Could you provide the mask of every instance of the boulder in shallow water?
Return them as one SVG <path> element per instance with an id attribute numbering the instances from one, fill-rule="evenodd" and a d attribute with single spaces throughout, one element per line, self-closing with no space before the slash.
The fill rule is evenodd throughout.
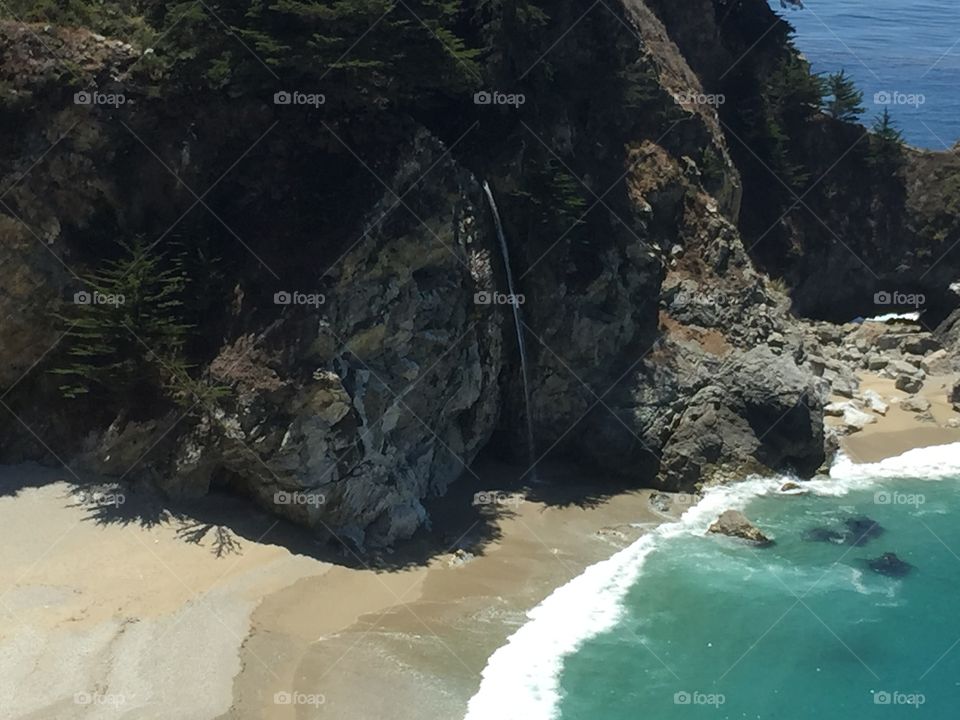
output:
<path id="1" fill-rule="evenodd" d="M 708 528 L 708 533 L 720 534 L 739 538 L 762 545 L 769 545 L 774 542 L 751 522 L 738 510 L 727 510 L 721 514 L 717 520 Z"/>
<path id="2" fill-rule="evenodd" d="M 868 566 L 875 572 L 891 577 L 904 577 L 914 569 L 912 565 L 901 559 L 894 553 L 885 553 L 879 557 L 867 561 Z"/>
<path id="3" fill-rule="evenodd" d="M 779 492 L 784 493 L 797 494 L 795 493 L 805 492 L 801 485 L 796 482 L 791 481 L 787 481 L 782 484 L 779 489 Z"/>

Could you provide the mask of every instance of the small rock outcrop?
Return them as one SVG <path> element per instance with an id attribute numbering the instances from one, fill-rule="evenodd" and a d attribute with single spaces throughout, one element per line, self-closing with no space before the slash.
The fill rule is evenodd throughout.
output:
<path id="1" fill-rule="evenodd" d="M 723 512 L 715 522 L 708 529 L 708 533 L 719 534 L 746 540 L 759 545 L 769 545 L 774 542 L 748 519 L 742 512 L 732 509 Z"/>

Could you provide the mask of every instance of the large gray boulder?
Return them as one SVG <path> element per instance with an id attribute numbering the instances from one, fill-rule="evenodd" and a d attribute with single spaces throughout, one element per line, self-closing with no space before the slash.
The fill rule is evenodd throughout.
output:
<path id="1" fill-rule="evenodd" d="M 800 368 L 790 357 L 775 354 L 764 345 L 746 352 L 737 353 L 711 376 L 710 381 L 690 399 L 663 449 L 660 476 L 664 487 L 682 489 L 702 481 L 731 479 L 747 472 L 761 472 L 791 469 L 804 476 L 812 475 L 825 461 L 823 416 L 824 389 L 811 374 Z"/>
<path id="2" fill-rule="evenodd" d="M 720 534 L 745 540 L 761 545 L 770 545 L 773 541 L 756 526 L 740 511 L 731 509 L 722 513 L 716 521 L 709 526 L 708 532 L 712 534 Z"/>

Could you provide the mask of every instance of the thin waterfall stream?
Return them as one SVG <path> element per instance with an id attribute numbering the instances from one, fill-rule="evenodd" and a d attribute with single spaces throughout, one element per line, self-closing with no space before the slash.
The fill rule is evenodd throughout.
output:
<path id="1" fill-rule="evenodd" d="M 525 406 L 525 415 L 527 430 L 527 441 L 530 466 L 529 471 L 535 480 L 536 474 L 534 467 L 536 461 L 528 376 L 528 363 L 520 307 L 515 290 L 509 255 L 509 249 L 498 208 L 491 188 L 488 182 L 483 181 L 483 188 L 492 212 L 499 241 L 506 274 L 512 309 L 518 344 L 521 366 L 521 372 Z"/>

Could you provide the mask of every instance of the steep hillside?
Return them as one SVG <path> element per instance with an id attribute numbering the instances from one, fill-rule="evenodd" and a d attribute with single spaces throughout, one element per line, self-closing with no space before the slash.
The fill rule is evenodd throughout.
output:
<path id="1" fill-rule="evenodd" d="M 773 103 L 770 85 L 785 71 L 807 73 L 781 31 L 758 37 L 772 17 L 764 1 L 696 3 L 695 11 L 656 1 L 625 0 L 605 5 L 417 2 L 416 11 L 375 3 L 238 3 L 209 13 L 190 3 L 23 8 L 0 26 L 0 123 L 5 133 L 0 204 L 4 421 L 3 459 L 37 458 L 116 476 L 148 479 L 173 494 L 191 496 L 224 486 L 319 531 L 366 545 L 390 544 L 428 521 L 422 499 L 445 491 L 483 450 L 512 457 L 526 469 L 528 417 L 537 459 L 564 456 L 644 485 L 679 489 L 775 468 L 813 475 L 826 459 L 822 409 L 830 386 L 810 358 L 787 296 L 765 273 L 784 278 L 797 311 L 823 317 L 863 315 L 881 280 L 928 288 L 938 313 L 951 310 L 942 282 L 951 264 L 920 278 L 918 260 L 952 244 L 957 213 L 917 178 L 944 172 L 944 188 L 954 177 L 954 157 L 912 153 L 896 178 L 880 177 L 852 151 L 834 169 L 835 151 L 863 128 L 830 121 L 812 107 L 775 144 L 759 131 L 757 103 Z M 778 187 L 767 169 L 779 162 L 814 181 L 830 168 L 829 181 Z M 527 394 L 512 307 L 502 302 L 511 284 L 522 297 L 519 321 L 527 352 Z M 877 266 L 878 280 L 857 276 L 847 246 Z M 791 118 L 806 100 L 780 93 L 775 111 Z M 513 275 L 508 278 L 494 213 L 501 218 Z M 915 239 L 909 254 L 892 243 L 904 227 Z M 797 194 L 806 199 L 759 238 Z M 123 303 L 99 303 L 96 294 L 124 294 Z M 854 233 L 857 221 L 870 217 L 869 232 Z"/>

